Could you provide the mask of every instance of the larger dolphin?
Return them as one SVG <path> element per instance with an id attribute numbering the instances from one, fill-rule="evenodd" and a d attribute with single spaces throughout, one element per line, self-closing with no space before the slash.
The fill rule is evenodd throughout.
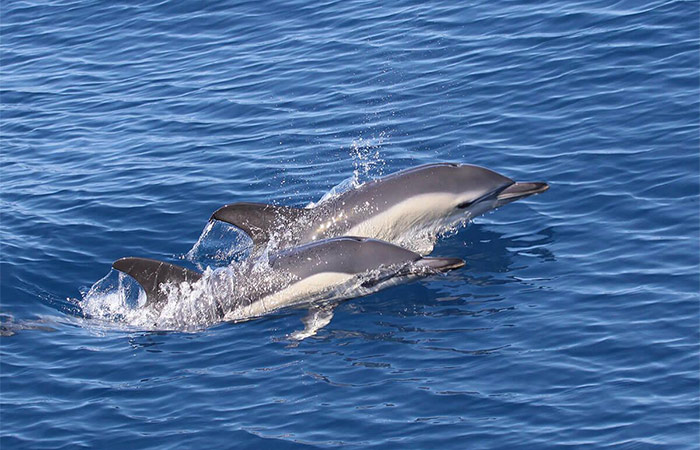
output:
<path id="1" fill-rule="evenodd" d="M 549 186 L 543 182 L 518 182 L 488 169 L 472 165 L 449 163 L 438 163 L 425 165 L 398 172 L 364 184 L 341 194 L 312 208 L 299 208 L 247 202 L 229 204 L 214 212 L 211 219 L 230 223 L 246 232 L 258 247 L 266 244 L 271 238 L 280 248 L 289 247 L 326 238 L 345 235 L 365 236 L 411 247 L 410 242 L 404 241 L 409 233 L 429 229 L 437 231 L 458 221 L 465 221 L 506 204 L 547 190 Z"/>
<path id="2" fill-rule="evenodd" d="M 171 302 L 177 302 L 187 298 L 194 304 L 193 310 L 199 324 L 212 324 L 222 320 L 242 320 L 259 316 L 281 308 L 320 299 L 330 300 L 322 296 L 334 293 L 332 300 L 365 294 L 408 279 L 463 267 L 464 261 L 457 258 L 442 258 L 422 257 L 418 254 L 386 242 L 367 238 L 339 237 L 315 242 L 280 252 L 269 257 L 265 270 L 260 270 L 260 263 L 246 262 L 235 270 L 228 268 L 204 274 L 165 262 L 143 258 L 123 258 L 113 263 L 114 268 L 133 277 L 142 287 L 147 296 L 146 307 L 159 313 Z M 333 310 L 320 311 L 312 308 L 312 316 L 328 324 Z M 346 287 L 348 291 L 336 291 Z"/>

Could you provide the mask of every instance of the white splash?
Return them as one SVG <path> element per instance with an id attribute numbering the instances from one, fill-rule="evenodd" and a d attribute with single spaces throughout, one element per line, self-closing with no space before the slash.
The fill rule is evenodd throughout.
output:
<path id="1" fill-rule="evenodd" d="M 352 176 L 345 179 L 325 193 L 317 202 L 311 202 L 304 207 L 309 209 L 334 198 L 345 192 L 358 188 L 367 181 L 376 178 L 383 176 L 386 162 L 380 155 L 380 150 L 385 138 L 385 134 L 383 131 L 378 138 L 372 139 L 359 138 L 352 141 L 349 152 L 352 159 L 354 168 Z"/>
<path id="2" fill-rule="evenodd" d="M 257 261 L 254 268 L 250 267 L 251 263 L 232 262 L 229 266 L 215 270 L 207 268 L 199 281 L 192 283 L 169 283 L 161 286 L 166 298 L 157 304 L 147 304 L 146 295 L 134 279 L 113 269 L 106 277 L 93 285 L 78 301 L 86 317 L 99 321 L 110 321 L 118 324 L 145 330 L 163 330 L 198 331 L 221 321 L 220 309 L 227 299 L 243 298 L 258 285 L 266 281 L 271 282 L 272 271 L 266 261 Z"/>
<path id="3" fill-rule="evenodd" d="M 350 149 L 350 155 L 353 159 L 354 171 L 354 177 L 359 180 L 369 177 L 379 177 L 383 176 L 383 172 L 387 162 L 381 157 L 380 152 L 382 146 L 387 136 L 383 130 L 376 138 L 365 139 L 361 138 L 352 141 Z"/>

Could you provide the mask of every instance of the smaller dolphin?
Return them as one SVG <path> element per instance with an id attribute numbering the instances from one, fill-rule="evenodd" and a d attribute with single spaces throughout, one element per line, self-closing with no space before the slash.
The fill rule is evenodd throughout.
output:
<path id="1" fill-rule="evenodd" d="M 161 261 L 134 257 L 120 259 L 113 263 L 113 268 L 129 275 L 137 281 L 146 293 L 146 307 L 160 312 L 174 301 L 195 297 L 193 309 L 200 324 L 212 324 L 222 320 L 235 321 L 256 317 L 281 308 L 322 299 L 327 303 L 329 292 L 332 300 L 367 294 L 408 279 L 456 269 L 464 265 L 464 261 L 458 258 L 444 258 L 422 257 L 418 254 L 392 244 L 374 239 L 353 237 L 340 237 L 318 241 L 269 256 L 267 270 L 260 270 L 260 264 L 246 262 L 235 271 L 230 268 L 220 269 L 204 274 Z M 321 320 L 328 324 L 333 311 L 326 310 Z M 310 315 L 318 319 L 319 311 L 312 307 Z"/>
<path id="2" fill-rule="evenodd" d="M 257 248 L 273 239 L 279 248 L 291 247 L 321 239 L 345 235 L 365 236 L 416 249 L 407 238 L 412 233 L 428 229 L 438 233 L 441 229 L 472 218 L 516 200 L 546 191 L 549 186 L 543 182 L 518 182 L 485 168 L 472 165 L 447 163 L 425 165 L 402 171 L 366 183 L 310 208 L 299 208 L 246 202 L 229 204 L 215 211 L 210 219 L 229 223 L 248 233 Z"/>

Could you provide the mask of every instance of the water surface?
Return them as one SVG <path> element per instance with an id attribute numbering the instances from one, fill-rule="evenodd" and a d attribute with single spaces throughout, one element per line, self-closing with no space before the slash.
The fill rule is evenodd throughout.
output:
<path id="1" fill-rule="evenodd" d="M 699 51 L 698 4 L 690 1 L 548 2 L 523 5 L 510 2 L 404 1 L 385 6 L 372 2 L 146 2 L 140 5 L 2 0 L 0 123 L 2 203 L 0 311 L 6 336 L 0 339 L 1 435 L 2 448 L 256 448 L 339 447 L 422 448 L 699 447 L 699 372 Z M 226 203 L 245 200 L 307 206 L 350 177 L 370 178 L 439 160 L 480 164 L 520 180 L 546 180 L 553 186 L 548 193 L 506 206 L 437 243 L 434 255 L 466 258 L 465 269 L 344 302 L 329 325 L 301 343 L 288 338 L 302 327 L 303 310 L 285 310 L 246 323 L 217 325 L 195 333 L 128 330 L 111 322 L 84 318 L 77 300 L 122 256 L 145 256 L 180 263 L 199 238 L 211 212 Z"/>

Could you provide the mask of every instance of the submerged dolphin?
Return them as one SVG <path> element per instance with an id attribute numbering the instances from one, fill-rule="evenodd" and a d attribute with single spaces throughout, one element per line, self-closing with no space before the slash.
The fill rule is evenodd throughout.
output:
<path id="1" fill-rule="evenodd" d="M 455 269 L 464 266 L 464 261 L 458 258 L 442 258 L 422 257 L 418 254 L 386 242 L 367 238 L 339 237 L 319 241 L 277 253 L 269 257 L 267 270 L 259 270 L 259 264 L 245 262 L 241 270 L 218 269 L 205 275 L 182 267 L 159 261 L 141 258 L 123 258 L 113 263 L 114 268 L 131 276 L 141 285 L 147 296 L 146 307 L 159 311 L 166 307 L 173 295 L 179 300 L 187 296 L 196 304 L 195 311 L 200 324 L 212 324 L 222 320 L 242 320 L 259 316 L 284 307 L 317 300 L 336 289 L 334 301 L 348 294 L 354 296 L 366 294 L 407 279 Z M 329 322 L 333 311 L 326 309 L 321 315 L 322 326 Z M 319 310 L 312 307 L 311 316 L 318 320 Z M 346 286 L 349 291 L 336 291 Z M 179 289 L 174 295 L 172 289 Z"/>
<path id="2" fill-rule="evenodd" d="M 438 163 L 425 165 L 406 170 L 363 184 L 357 188 L 345 192 L 312 208 L 298 208 L 246 202 L 229 204 L 215 211 L 210 219 L 227 222 L 241 229 L 251 237 L 256 247 L 264 245 L 272 238 L 281 249 L 321 239 L 345 235 L 367 236 L 406 246 L 411 244 L 404 241 L 408 233 L 428 229 L 436 230 L 460 221 L 465 221 L 513 201 L 546 191 L 549 186 L 543 182 L 518 182 L 485 168 L 472 165 L 448 163 Z"/>

